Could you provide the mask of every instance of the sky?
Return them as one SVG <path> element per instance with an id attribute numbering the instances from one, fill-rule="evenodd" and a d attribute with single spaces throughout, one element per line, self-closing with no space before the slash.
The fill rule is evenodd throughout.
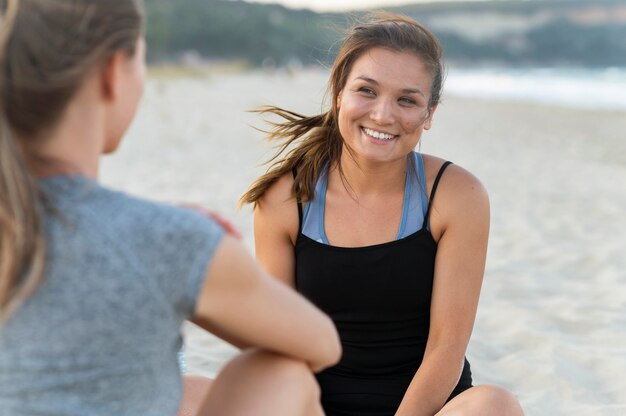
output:
<path id="1" fill-rule="evenodd" d="M 434 2 L 430 0 L 247 0 L 251 2 L 264 3 L 278 3 L 287 7 L 298 8 L 306 8 L 318 11 L 342 11 L 354 9 L 362 9 L 376 7 L 387 7 L 422 2 Z M 475 1 L 473 0 L 456 0 L 459 1 Z"/>

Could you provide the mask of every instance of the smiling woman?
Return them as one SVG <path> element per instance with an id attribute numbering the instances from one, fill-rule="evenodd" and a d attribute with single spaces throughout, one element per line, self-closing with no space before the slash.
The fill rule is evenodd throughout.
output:
<path id="1" fill-rule="evenodd" d="M 348 31 L 332 68 L 329 84 L 331 98 L 329 111 L 309 118 L 277 107 L 266 107 L 259 111 L 282 116 L 286 121 L 276 124 L 268 137 L 282 143 L 267 173 L 259 178 L 240 200 L 255 204 L 254 222 L 257 257 L 269 272 L 309 298 L 332 318 L 340 334 L 344 355 L 339 363 L 317 375 L 322 392 L 322 403 L 327 416 L 354 415 L 364 416 L 413 415 L 522 415 L 522 411 L 514 395 L 496 386 L 473 386 L 471 371 L 465 353 L 473 327 L 484 270 L 489 222 L 488 195 L 478 180 L 467 171 L 440 158 L 414 151 L 424 131 L 430 129 L 441 97 L 443 74 L 442 51 L 437 39 L 427 29 L 409 18 L 392 14 L 378 14 L 368 18 Z"/>

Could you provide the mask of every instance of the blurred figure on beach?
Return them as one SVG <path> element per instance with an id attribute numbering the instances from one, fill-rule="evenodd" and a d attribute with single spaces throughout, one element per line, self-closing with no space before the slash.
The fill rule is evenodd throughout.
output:
<path id="1" fill-rule="evenodd" d="M 328 416 L 351 415 L 369 416 L 398 415 L 523 415 L 519 402 L 511 393 L 496 385 L 473 385 L 471 370 L 465 355 L 474 323 L 485 265 L 489 224 L 489 203 L 486 189 L 470 172 L 441 158 L 415 152 L 424 131 L 429 130 L 441 98 L 444 74 L 441 45 L 430 31 L 413 20 L 396 14 L 373 14 L 348 30 L 329 75 L 330 108 L 322 114 L 306 116 L 277 107 L 264 107 L 259 112 L 280 117 L 268 137 L 280 144 L 269 170 L 254 183 L 240 201 L 255 204 L 254 227 L 257 258 L 269 273 L 299 291 L 332 317 L 338 329 L 344 353 L 339 364 L 318 374 L 324 410 Z"/>
<path id="2" fill-rule="evenodd" d="M 218 222 L 197 211 L 149 202 L 104 187 L 97 182 L 101 154 L 115 152 L 133 118 L 143 91 L 145 67 L 143 8 L 140 0 L 6 0 L 1 2 L 0 74 L 0 414 L 8 416 L 44 414 L 67 415 L 173 415 L 177 413 L 211 415 L 323 415 L 313 374 L 339 361 L 340 345 L 332 321 L 305 299 L 266 274 L 241 245 Z M 181 404 L 181 379 L 176 355 L 181 345 L 180 326 L 187 318 L 245 351 L 225 366 L 208 390 L 195 395 L 196 402 Z"/>

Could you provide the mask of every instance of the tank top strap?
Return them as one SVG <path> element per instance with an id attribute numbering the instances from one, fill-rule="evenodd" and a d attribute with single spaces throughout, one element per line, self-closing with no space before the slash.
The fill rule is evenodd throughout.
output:
<path id="1" fill-rule="evenodd" d="M 434 199 L 439 182 L 445 170 L 453 162 L 447 161 L 441 166 L 438 172 L 436 177 L 431 191 L 426 214 L 424 219 L 424 223 L 423 227 L 425 228 L 429 226 L 430 220 L 430 215 L 431 209 Z"/>
<path id="2" fill-rule="evenodd" d="M 298 226 L 298 235 L 301 234 L 302 230 L 303 218 L 303 209 L 302 202 L 300 198 L 297 193 L 299 192 L 299 186 L 296 185 L 296 197 L 298 212 L 299 223 Z M 297 170 L 295 166 L 292 170 L 292 174 L 295 182 L 295 180 L 297 174 Z"/>

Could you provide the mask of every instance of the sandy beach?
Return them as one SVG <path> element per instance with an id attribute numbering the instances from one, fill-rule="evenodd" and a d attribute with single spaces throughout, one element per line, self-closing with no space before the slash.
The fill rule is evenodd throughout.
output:
<path id="1" fill-rule="evenodd" d="M 468 354 L 476 384 L 499 383 L 518 395 L 527 415 L 549 416 L 626 415 L 626 112 L 576 110 L 536 104 L 447 97 L 436 113 L 433 128 L 423 139 L 420 151 L 441 156 L 467 168 L 483 181 L 490 193 L 492 213 L 489 254 L 478 315 Z M 102 181 L 109 186 L 160 201 L 196 203 L 221 212 L 232 220 L 242 232 L 247 246 L 253 248 L 251 208 L 236 212 L 236 201 L 254 178 L 264 170 L 260 165 L 271 153 L 271 148 L 251 126 L 263 127 L 258 117 L 245 111 L 269 103 L 304 113 L 320 112 L 327 74 L 320 70 L 305 70 L 298 74 L 253 72 L 182 77 L 154 76 L 149 80 L 140 112 L 119 152 L 103 160 Z M 236 350 L 189 324 L 185 329 L 188 372 L 213 376 Z"/>

